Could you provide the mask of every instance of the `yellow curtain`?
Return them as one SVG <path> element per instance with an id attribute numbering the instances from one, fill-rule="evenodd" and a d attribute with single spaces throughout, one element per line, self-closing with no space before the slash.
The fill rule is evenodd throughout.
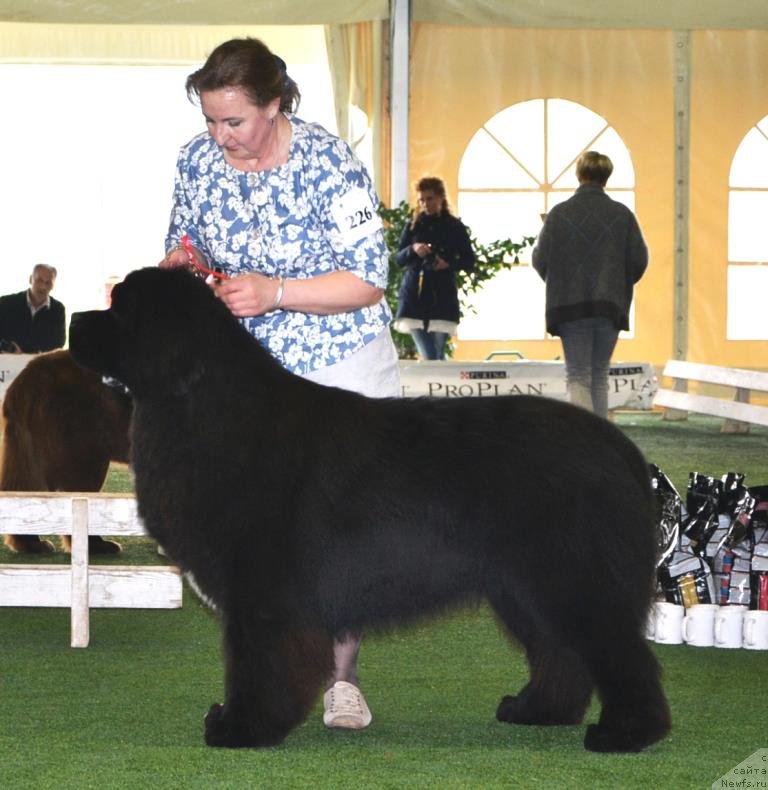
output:
<path id="1" fill-rule="evenodd" d="M 688 359 L 735 367 L 768 367 L 768 355 L 765 341 L 726 340 L 726 278 L 728 258 L 728 188 L 730 167 L 738 146 L 747 132 L 768 113 L 768 90 L 765 77 L 768 72 L 768 31 L 703 31 L 693 34 L 693 60 L 691 94 L 691 149 L 689 306 Z"/>
<path id="2" fill-rule="evenodd" d="M 636 172 L 636 212 L 651 250 L 651 265 L 636 291 L 635 339 L 621 340 L 614 358 L 663 363 L 672 354 L 674 195 L 673 40 L 670 31 L 608 31 L 475 28 L 427 24 L 414 25 L 411 71 L 410 152 L 411 182 L 426 174 L 442 176 L 454 201 L 458 193 L 457 172 L 464 152 L 475 131 L 499 111 L 518 102 L 541 98 L 560 98 L 577 102 L 599 114 L 613 126 L 629 148 Z M 551 359 L 562 353 L 558 339 L 514 341 L 514 348 L 533 359 Z M 463 341 L 457 344 L 457 358 L 478 359 L 499 348 L 506 338 L 491 341 Z"/>
<path id="3" fill-rule="evenodd" d="M 387 26 L 382 22 L 365 22 L 356 24 L 330 25 L 325 28 L 328 59 L 334 91 L 336 117 L 339 134 L 355 148 L 361 142 L 362 136 L 354 133 L 350 120 L 349 109 L 352 104 L 367 114 L 368 128 L 373 134 L 373 157 L 375 164 L 375 177 L 377 188 L 381 193 L 381 184 L 388 183 L 381 179 L 387 168 L 388 159 L 383 152 L 383 140 L 387 139 L 388 120 L 385 109 L 386 96 L 385 92 L 387 65 L 385 53 L 384 33 Z"/>
<path id="4" fill-rule="evenodd" d="M 650 268 L 636 290 L 635 338 L 620 340 L 615 359 L 650 361 L 658 367 L 674 356 L 675 312 L 675 83 L 673 31 L 653 30 L 563 30 L 416 24 L 413 33 L 411 76 L 410 153 L 411 181 L 429 173 L 442 176 L 454 200 L 458 193 L 457 173 L 464 152 L 475 131 L 503 108 L 529 99 L 560 98 L 578 102 L 606 119 L 627 144 L 636 173 L 636 212 L 651 252 Z M 690 91 L 690 146 L 688 300 L 680 317 L 686 322 L 689 360 L 740 367 L 768 368 L 765 342 L 726 340 L 728 245 L 728 175 L 735 152 L 744 135 L 768 113 L 765 77 L 768 72 L 768 31 L 697 31 L 691 36 Z M 515 348 L 531 358 L 550 359 L 561 353 L 559 340 L 514 341 Z M 461 342 L 457 345 L 457 358 L 482 358 L 508 339 Z"/>

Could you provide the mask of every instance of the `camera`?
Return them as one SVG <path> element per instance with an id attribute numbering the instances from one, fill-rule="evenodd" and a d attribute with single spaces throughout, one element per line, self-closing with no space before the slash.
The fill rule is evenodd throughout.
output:
<path id="1" fill-rule="evenodd" d="M 422 268 L 426 271 L 433 271 L 434 269 L 437 257 L 439 257 L 446 261 L 449 261 L 449 256 L 442 248 L 434 247 L 430 245 L 431 247 L 431 252 L 422 259 Z"/>

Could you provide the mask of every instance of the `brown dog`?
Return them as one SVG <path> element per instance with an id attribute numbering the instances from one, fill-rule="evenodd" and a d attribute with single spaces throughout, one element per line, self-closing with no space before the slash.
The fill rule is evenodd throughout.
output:
<path id="1" fill-rule="evenodd" d="M 132 406 L 130 398 L 119 390 L 106 386 L 98 375 L 89 372 L 78 366 L 66 349 L 35 356 L 10 385 L 3 400 L 4 434 L 0 491 L 99 491 L 103 485 L 111 461 L 127 462 L 129 450 L 128 430 Z M 5 544 L 14 551 L 21 553 L 50 553 L 54 544 L 35 535 L 5 535 Z M 88 540 L 91 553 L 115 553 L 121 550 L 120 544 L 92 535 Z M 69 536 L 63 538 L 64 550 L 70 551 Z"/>

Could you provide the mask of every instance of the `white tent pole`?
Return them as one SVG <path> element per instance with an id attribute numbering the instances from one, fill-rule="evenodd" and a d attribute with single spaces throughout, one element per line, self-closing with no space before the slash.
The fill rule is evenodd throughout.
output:
<path id="1" fill-rule="evenodd" d="M 675 223 L 674 284 L 674 313 L 673 342 L 675 359 L 687 359 L 688 350 L 689 240 L 690 140 L 690 80 L 691 58 L 690 48 L 691 38 L 690 31 L 673 31 L 675 80 L 674 91 L 675 119 Z"/>
<path id="2" fill-rule="evenodd" d="M 409 146 L 409 127 L 408 123 L 409 105 L 410 40 L 411 0 L 390 0 L 391 44 L 391 90 L 390 105 L 391 127 L 391 206 L 396 206 L 402 201 L 407 201 L 409 194 L 409 172 L 408 168 Z"/>

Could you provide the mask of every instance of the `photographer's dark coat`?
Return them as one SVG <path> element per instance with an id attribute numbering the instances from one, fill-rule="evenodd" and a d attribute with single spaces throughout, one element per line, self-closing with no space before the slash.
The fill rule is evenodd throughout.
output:
<path id="1" fill-rule="evenodd" d="M 400 286 L 396 319 L 406 318 L 426 321 L 435 320 L 459 323 L 460 312 L 455 274 L 458 270 L 470 271 L 474 265 L 474 255 L 467 229 L 460 220 L 447 212 L 436 215 L 420 214 L 414 226 L 409 223 L 403 230 L 396 259 L 399 266 L 407 268 Z M 429 243 L 435 252 L 449 263 L 450 268 L 440 271 L 433 271 L 431 256 L 423 259 L 412 251 L 411 245 L 416 242 Z"/>

